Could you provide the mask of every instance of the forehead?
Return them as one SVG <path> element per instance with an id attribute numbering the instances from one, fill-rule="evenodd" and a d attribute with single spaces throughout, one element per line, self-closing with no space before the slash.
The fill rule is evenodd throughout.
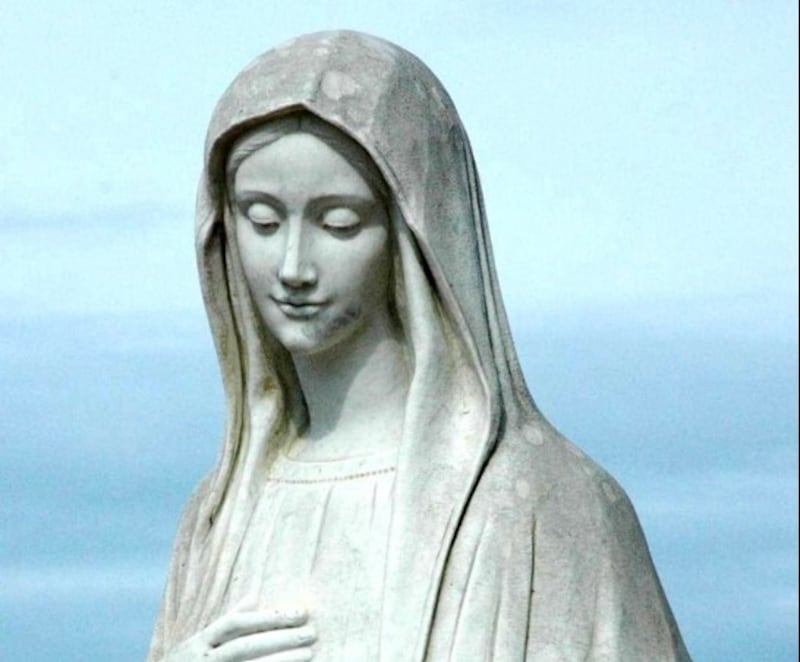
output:
<path id="1" fill-rule="evenodd" d="M 316 195 L 327 195 L 344 194 L 372 197 L 371 189 L 357 169 L 340 153 L 318 137 L 309 133 L 299 132 L 282 136 L 266 144 L 258 146 L 245 156 L 236 170 L 233 181 L 235 193 L 251 190 L 271 192 L 290 192 L 297 194 L 304 192 Z"/>

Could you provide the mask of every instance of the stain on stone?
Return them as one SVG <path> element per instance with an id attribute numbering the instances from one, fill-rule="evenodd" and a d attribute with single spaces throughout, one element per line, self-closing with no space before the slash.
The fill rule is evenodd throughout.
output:
<path id="1" fill-rule="evenodd" d="M 328 98 L 337 101 L 346 96 L 352 95 L 359 89 L 359 85 L 349 76 L 341 71 L 331 70 L 324 74 L 321 84 L 321 90 Z"/>

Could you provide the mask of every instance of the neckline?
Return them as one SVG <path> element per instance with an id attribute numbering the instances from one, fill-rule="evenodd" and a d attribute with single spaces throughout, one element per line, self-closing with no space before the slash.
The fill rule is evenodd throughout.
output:
<path id="1" fill-rule="evenodd" d="M 394 473 L 396 462 L 396 451 L 385 451 L 361 456 L 329 460 L 306 460 L 291 458 L 282 451 L 278 454 L 269 470 L 266 480 L 270 482 L 291 483 L 331 482 L 357 479 L 375 475 Z"/>

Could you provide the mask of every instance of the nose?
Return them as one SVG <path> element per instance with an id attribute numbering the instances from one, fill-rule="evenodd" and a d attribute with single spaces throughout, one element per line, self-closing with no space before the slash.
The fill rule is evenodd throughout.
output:
<path id="1" fill-rule="evenodd" d="M 315 284 L 317 279 L 316 270 L 309 258 L 307 242 L 304 237 L 302 220 L 298 219 L 291 219 L 288 223 L 288 228 L 283 258 L 279 267 L 278 276 L 283 285 L 290 288 L 300 288 L 309 287 Z"/>

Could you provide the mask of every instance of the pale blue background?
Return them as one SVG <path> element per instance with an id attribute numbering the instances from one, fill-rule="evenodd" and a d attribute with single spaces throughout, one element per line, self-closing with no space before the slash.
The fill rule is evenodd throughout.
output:
<path id="1" fill-rule="evenodd" d="M 298 33 L 336 26 L 367 30 L 402 44 L 427 62 L 450 90 L 472 139 L 485 190 L 496 256 L 516 342 L 534 395 L 546 415 L 622 481 L 637 507 L 666 591 L 695 660 L 792 660 L 797 658 L 797 38 L 797 8 L 790 0 L 442 2 L 34 2 L 7 0 L 0 6 L 0 191 L 0 660 L 141 660 L 145 654 L 178 513 L 192 485 L 215 460 L 223 416 L 218 375 L 195 275 L 192 232 L 194 192 L 206 123 L 214 103 L 235 73 L 260 52 Z"/>

